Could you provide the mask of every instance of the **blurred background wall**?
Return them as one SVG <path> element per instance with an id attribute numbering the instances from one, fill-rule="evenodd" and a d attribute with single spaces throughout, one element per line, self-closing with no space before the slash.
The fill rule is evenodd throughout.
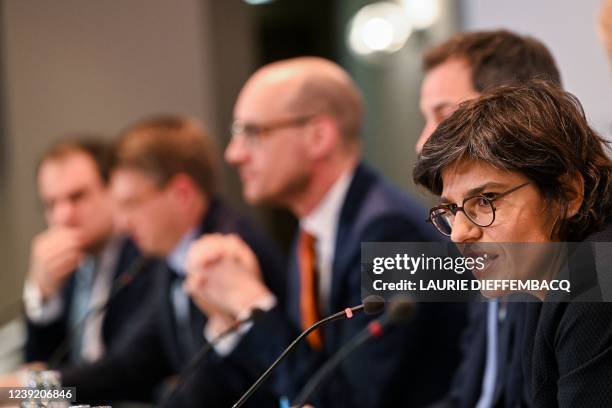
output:
<path id="1" fill-rule="evenodd" d="M 560 68 L 564 87 L 578 97 L 582 103 L 591 125 L 612 141 L 612 77 L 605 52 L 598 39 L 595 25 L 602 0 L 583 0 L 579 1 L 563 0 L 515 0 L 510 2 L 494 0 L 463 0 L 461 10 L 462 27 L 467 30 L 474 30 L 506 27 L 523 33 L 532 35 L 541 40 L 550 48 Z"/>
<path id="2" fill-rule="evenodd" d="M 457 30 L 504 27 L 537 36 L 551 47 L 560 64 L 566 86 L 581 99 L 593 124 L 609 137 L 611 129 L 612 88 L 604 54 L 595 36 L 595 18 L 600 0 L 549 0 L 508 2 L 500 0 L 416 0 L 437 6 L 436 18 L 426 28 L 414 29 L 398 52 L 358 57 L 347 45 L 348 26 L 354 15 L 372 0 L 277 0 L 255 5 L 242 0 L 125 0 L 117 1 L 81 0 L 2 0 L 0 11 L 0 259 L 0 324 L 19 313 L 22 284 L 28 261 L 29 243 L 33 235 L 44 228 L 35 189 L 35 166 L 38 156 L 56 138 L 79 131 L 100 132 L 110 138 L 129 123 L 150 114 L 166 112 L 186 113 L 202 120 L 223 148 L 227 144 L 233 102 L 244 80 L 257 67 L 272 60 L 305 54 L 326 56 L 339 62 L 353 74 L 365 94 L 368 111 L 365 135 L 365 155 L 372 164 L 408 191 L 414 191 L 410 176 L 415 157 L 414 145 L 423 123 L 418 110 L 418 95 L 421 78 L 420 55 L 424 48 L 443 40 Z M 285 242 L 294 222 L 285 212 L 247 209 Z M 225 189 L 232 203 L 244 209 L 235 172 L 225 169 Z M 404 6 L 411 0 L 397 0 L 396 5 Z"/>
<path id="3" fill-rule="evenodd" d="M 36 194 L 35 166 L 39 156 L 52 141 L 68 134 L 83 132 L 98 132 L 110 138 L 129 123 L 151 114 L 169 112 L 184 113 L 199 118 L 216 134 L 220 133 L 220 103 L 224 102 L 228 108 L 231 96 L 221 87 L 244 78 L 250 73 L 249 35 L 243 31 L 248 24 L 238 24 L 230 30 L 214 23 L 221 16 L 226 23 L 235 16 L 239 21 L 248 22 L 241 14 L 249 9 L 240 2 L 141 0 L 110 2 L 91 0 L 62 0 L 50 3 L 33 0 L 9 0 L 2 2 L 2 87 L 3 91 L 2 154 L 3 159 L 2 186 L 2 284 L 0 288 L 0 309 L 3 319 L 15 312 L 28 259 L 29 243 L 32 236 L 44 227 Z M 222 71 L 228 76 L 220 87 L 216 76 Z M 224 2 L 223 10 L 217 9 Z"/>

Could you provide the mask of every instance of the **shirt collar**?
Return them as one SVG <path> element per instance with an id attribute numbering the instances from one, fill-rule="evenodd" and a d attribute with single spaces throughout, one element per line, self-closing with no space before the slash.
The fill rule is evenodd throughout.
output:
<path id="1" fill-rule="evenodd" d="M 189 231 L 185 234 L 183 236 L 179 242 L 174 248 L 166 259 L 167 263 L 174 271 L 181 276 L 185 276 L 186 272 L 185 268 L 186 266 L 187 255 L 189 248 L 191 244 L 198 236 L 198 229 L 199 228 L 195 227 Z"/>
<path id="2" fill-rule="evenodd" d="M 332 230 L 337 226 L 341 210 L 352 179 L 354 174 L 354 169 L 347 171 L 338 178 L 320 202 L 311 213 L 300 220 L 300 227 L 307 232 L 319 239 L 333 232 Z M 334 228 L 330 228 L 332 225 Z"/>

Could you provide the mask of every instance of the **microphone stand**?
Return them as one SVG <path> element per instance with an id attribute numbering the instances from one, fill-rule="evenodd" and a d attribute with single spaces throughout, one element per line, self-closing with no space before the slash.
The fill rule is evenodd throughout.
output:
<path id="1" fill-rule="evenodd" d="M 272 364 L 242 396 L 231 408 L 240 408 L 271 374 L 273 370 L 277 367 L 296 346 L 300 341 L 317 328 L 330 322 L 344 318 L 352 318 L 354 313 L 365 309 L 367 313 L 376 313 L 380 311 L 384 308 L 384 302 L 381 298 L 374 296 L 370 296 L 365 299 L 363 304 L 338 312 L 323 319 L 313 324 L 299 335 L 283 352 Z"/>
<path id="2" fill-rule="evenodd" d="M 397 322 L 409 320 L 414 316 L 416 304 L 411 300 L 401 298 L 392 303 L 387 313 L 381 319 L 372 321 L 326 362 L 322 365 L 301 390 L 295 400 L 294 408 L 302 408 L 309 398 L 317 389 L 324 379 L 328 377 L 349 355 L 364 343 L 371 338 L 377 338 L 382 336 L 386 327 Z"/>

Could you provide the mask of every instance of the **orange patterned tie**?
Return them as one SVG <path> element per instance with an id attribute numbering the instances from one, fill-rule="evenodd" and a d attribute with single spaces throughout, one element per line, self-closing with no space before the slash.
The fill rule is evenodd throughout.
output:
<path id="1" fill-rule="evenodd" d="M 320 319 L 318 307 L 318 290 L 316 270 L 315 237 L 301 229 L 299 240 L 299 259 L 300 281 L 300 301 L 301 321 L 304 330 L 309 327 Z M 322 336 L 320 330 L 318 329 L 308 335 L 307 340 L 313 349 L 318 350 L 322 350 Z"/>

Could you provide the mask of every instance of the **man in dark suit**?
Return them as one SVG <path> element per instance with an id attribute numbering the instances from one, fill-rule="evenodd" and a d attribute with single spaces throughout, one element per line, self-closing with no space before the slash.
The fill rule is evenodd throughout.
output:
<path id="1" fill-rule="evenodd" d="M 132 321 L 134 331 L 102 360 L 90 365 L 62 368 L 60 372 L 63 385 L 77 387 L 77 395 L 80 401 L 152 400 L 157 385 L 165 379 L 181 372 L 205 344 L 204 332 L 208 325 L 207 318 L 193 303 L 182 287 L 185 274 L 185 259 L 190 243 L 202 234 L 222 233 L 239 235 L 253 250 L 259 262 L 265 266 L 264 280 L 282 304 L 283 299 L 282 260 L 275 247 L 259 231 L 215 197 L 215 163 L 210 139 L 196 121 L 183 117 L 161 116 L 143 121 L 126 130 L 117 144 L 111 183 L 111 192 L 116 205 L 115 220 L 118 228 L 128 233 L 145 255 L 155 258 L 148 267 L 155 280 L 153 291 L 143 313 Z M 199 390 L 206 396 L 209 406 L 227 406 L 236 396 L 235 388 L 240 389 L 254 379 L 246 372 L 236 371 L 231 378 L 224 377 L 216 367 L 218 361 L 213 354 L 202 362 L 206 376 L 202 378 Z M 171 406 L 194 406 L 189 399 L 182 404 L 172 401 Z"/>
<path id="2" fill-rule="evenodd" d="M 525 82 L 534 78 L 544 78 L 560 84 L 561 79 L 553 57 L 544 44 L 534 38 L 522 36 L 504 30 L 460 33 L 425 52 L 423 59 L 425 76 L 421 90 L 420 106 L 426 122 L 416 147 L 418 153 L 440 123 L 454 112 L 460 103 L 477 97 L 487 89 L 514 82 Z M 503 301 L 484 302 L 471 305 L 469 325 L 462 336 L 463 359 L 446 398 L 435 405 L 442 407 L 466 407 L 518 406 L 530 404 L 524 390 L 521 358 L 523 345 L 522 341 L 526 304 Z"/>
<path id="3" fill-rule="evenodd" d="M 48 226 L 46 230 L 35 237 L 32 243 L 30 268 L 24 291 L 24 300 L 27 322 L 26 361 L 46 361 L 52 364 L 63 362 L 93 361 L 101 357 L 128 330 L 131 320 L 149 292 L 150 278 L 136 270 L 140 256 L 134 244 L 124 237 L 112 233 L 112 209 L 108 191 L 109 171 L 109 147 L 100 140 L 75 138 L 56 143 L 45 152 L 37 169 L 37 184 Z M 137 278 L 118 290 L 117 282 L 129 275 Z M 101 308 L 108 300 L 108 308 Z"/>
<path id="4" fill-rule="evenodd" d="M 253 304 L 268 304 L 266 315 L 238 337 L 234 345 L 224 350 L 225 360 L 232 364 L 256 360 L 252 365 L 266 367 L 299 332 L 324 316 L 361 303 L 361 241 L 428 241 L 439 239 L 431 228 L 422 222 L 423 209 L 361 162 L 361 133 L 363 106 L 359 91 L 347 73 L 331 61 L 307 57 L 278 62 L 264 67 L 250 78 L 241 91 L 234 110 L 233 138 L 225 153 L 226 160 L 238 168 L 243 185 L 243 193 L 248 202 L 279 205 L 291 210 L 299 218 L 300 232 L 294 243 L 288 277 L 287 307 L 283 308 L 257 276 L 264 266 L 253 263 L 245 246 L 231 245 L 231 237 L 204 237 L 192 247 L 187 286 L 195 300 L 202 299 L 202 307 L 211 307 L 210 315 L 241 315 Z M 411 323 L 390 329 L 384 337 L 368 343 L 343 363 L 312 400 L 317 407 L 357 407 L 417 406 L 429 401 L 444 391 L 458 360 L 457 337 L 464 324 L 464 310 L 461 305 L 423 303 Z M 348 321 L 338 322 L 313 333 L 288 359 L 267 386 L 278 394 L 292 399 L 320 365 L 365 327 L 371 317 L 360 315 Z M 233 283 L 217 271 L 218 261 L 244 278 Z M 257 345 L 251 339 L 267 335 L 266 342 Z M 226 248 L 221 254 L 214 248 Z"/>

